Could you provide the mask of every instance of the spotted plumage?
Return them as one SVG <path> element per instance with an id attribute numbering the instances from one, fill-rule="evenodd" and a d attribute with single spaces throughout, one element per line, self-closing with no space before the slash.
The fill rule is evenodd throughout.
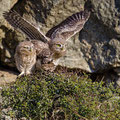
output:
<path id="1" fill-rule="evenodd" d="M 10 10 L 9 12 L 5 12 L 4 14 L 4 18 L 16 29 L 18 29 L 24 33 L 31 41 L 34 45 L 36 52 L 37 57 L 36 60 L 36 64 L 37 68 L 41 68 L 41 67 L 46 70 L 50 70 L 50 71 L 54 70 L 58 63 L 60 57 L 64 56 L 66 51 L 66 46 L 67 42 L 66 41 L 76 34 L 78 32 L 83 28 L 90 15 L 90 12 L 86 11 L 88 10 L 78 12 L 67 18 L 58 25 L 49 30 L 45 36 L 37 27 L 26 20 L 17 13 L 17 12 Z"/>
<path id="2" fill-rule="evenodd" d="M 20 72 L 19 76 L 31 74 L 33 71 L 35 67 L 36 61 L 36 51 L 34 47 L 34 44 L 29 41 L 24 41 L 22 42 L 17 46 L 16 51 L 14 56 L 16 65 L 17 68 Z"/>

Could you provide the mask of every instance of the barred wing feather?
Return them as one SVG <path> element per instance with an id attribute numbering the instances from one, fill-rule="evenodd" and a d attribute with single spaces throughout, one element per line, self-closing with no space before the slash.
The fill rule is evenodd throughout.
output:
<path id="1" fill-rule="evenodd" d="M 32 24 L 26 20 L 22 17 L 15 11 L 10 10 L 9 12 L 4 12 L 3 14 L 4 18 L 8 21 L 8 23 L 16 29 L 18 29 L 27 35 L 27 38 L 28 36 L 31 40 L 35 39 L 40 40 L 44 42 L 48 42 L 49 40 L 50 39 L 46 37 L 41 31 L 37 29 L 35 25 Z"/>
<path id="2" fill-rule="evenodd" d="M 70 16 L 58 25 L 54 27 L 47 32 L 46 36 L 52 39 L 53 39 L 59 38 L 57 39 L 62 38 L 65 40 L 68 40 L 70 38 L 78 32 L 84 27 L 84 25 L 88 19 L 90 15 L 90 12 L 86 10 L 85 11 L 81 11 L 72 15 L 73 16 Z"/>

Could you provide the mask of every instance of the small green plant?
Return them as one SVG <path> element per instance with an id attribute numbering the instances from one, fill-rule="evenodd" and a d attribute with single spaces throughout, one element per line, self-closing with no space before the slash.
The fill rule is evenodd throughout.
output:
<path id="1" fill-rule="evenodd" d="M 45 73 L 44 71 L 40 71 L 40 73 L 36 73 L 35 75 L 22 77 L 17 80 L 15 84 L 14 84 L 8 88 L 2 91 L 3 103 L 2 107 L 5 108 L 12 108 L 12 110 L 8 112 L 11 117 L 15 117 L 19 119 L 23 117 L 25 117 L 29 120 L 29 119 L 36 120 L 119 120 L 120 118 L 120 89 L 118 88 L 115 89 L 111 83 L 108 87 L 104 87 L 104 82 L 94 82 L 85 75 L 82 77 L 75 75 L 68 76 L 55 73 Z"/>

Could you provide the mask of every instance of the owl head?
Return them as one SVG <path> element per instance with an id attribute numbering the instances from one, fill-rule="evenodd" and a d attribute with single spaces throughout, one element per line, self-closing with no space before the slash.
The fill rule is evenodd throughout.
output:
<path id="1" fill-rule="evenodd" d="M 52 40 L 47 44 L 49 44 L 49 48 L 53 54 L 53 58 L 56 59 L 64 55 L 66 51 L 66 42 L 64 40 L 60 40 L 59 38 L 59 40 L 55 39 L 53 40 Z"/>
<path id="2" fill-rule="evenodd" d="M 59 53 L 66 51 L 66 42 L 63 40 L 54 40 L 56 39 L 52 40 L 49 42 L 49 47 L 52 52 L 60 54 Z"/>
<path id="3" fill-rule="evenodd" d="M 32 54 L 35 49 L 34 48 L 33 42 L 32 44 L 30 41 L 23 41 L 25 42 L 21 42 L 17 47 L 17 50 L 19 54 L 29 55 Z"/>

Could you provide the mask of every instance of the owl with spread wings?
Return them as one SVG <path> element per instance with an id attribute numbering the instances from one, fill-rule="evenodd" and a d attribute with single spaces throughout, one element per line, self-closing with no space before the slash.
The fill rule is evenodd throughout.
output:
<path id="1" fill-rule="evenodd" d="M 63 21 L 59 24 L 48 31 L 46 35 L 43 34 L 41 30 L 36 27 L 37 26 L 33 24 L 26 20 L 17 13 L 16 11 L 10 10 L 9 12 L 5 12 L 3 16 L 7 20 L 10 25 L 24 33 L 29 39 L 32 44 L 34 44 L 34 48 L 36 52 L 36 68 L 40 69 L 42 68 L 46 70 L 53 71 L 54 71 L 57 65 L 60 58 L 61 57 L 65 55 L 66 49 L 67 40 L 71 38 L 73 36 L 83 28 L 90 15 L 90 12 L 87 10 L 81 11 L 70 16 Z M 17 60 L 18 58 L 17 56 L 15 60 L 16 62 L 16 66 L 19 66 L 17 61 L 21 61 L 22 60 Z M 17 48 L 16 51 L 17 53 Z"/>

